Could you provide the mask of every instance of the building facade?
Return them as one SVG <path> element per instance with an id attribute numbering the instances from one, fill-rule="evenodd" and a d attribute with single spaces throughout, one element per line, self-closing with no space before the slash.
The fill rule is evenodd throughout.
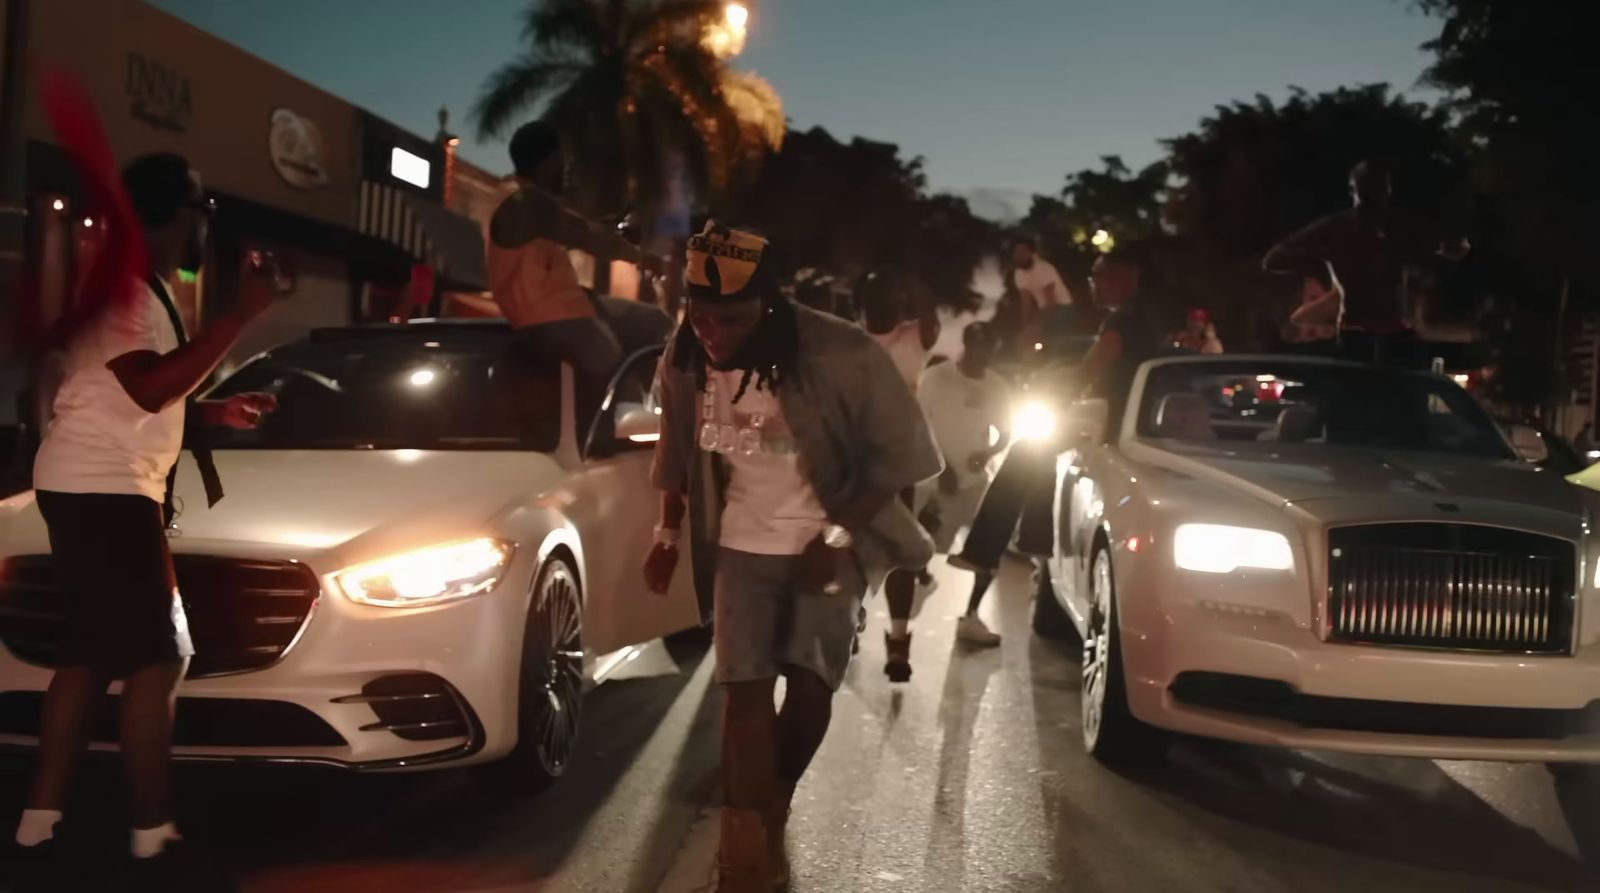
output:
<path id="1" fill-rule="evenodd" d="M 34 72 L 43 69 L 65 73 L 88 93 L 119 164 L 151 152 L 179 152 L 199 171 L 216 208 L 207 260 L 199 276 L 176 284 L 177 298 L 191 325 L 232 303 L 237 293 L 245 251 L 264 248 L 280 255 L 296 275 L 296 289 L 249 330 L 229 361 L 235 363 L 316 327 L 344 325 L 371 316 L 374 297 L 403 293 L 420 280 L 446 288 L 483 290 L 480 228 L 443 207 L 444 150 L 163 11 L 138 0 L 0 0 L 0 22 L 7 27 L 0 44 L 0 156 L 0 276 L 5 276 L 5 318 L 13 321 L 22 301 L 47 321 L 66 307 L 93 250 L 97 210 L 85 205 L 74 166 L 63 152 L 40 104 Z M 31 382 L 29 345 L 10 343 L 0 369 L 0 428 L 11 430 L 28 419 L 12 396 Z M 24 46 L 30 64 L 24 65 L 16 48 Z"/>

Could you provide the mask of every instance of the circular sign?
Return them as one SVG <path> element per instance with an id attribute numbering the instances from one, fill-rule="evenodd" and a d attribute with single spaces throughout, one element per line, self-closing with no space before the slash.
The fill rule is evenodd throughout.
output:
<path id="1" fill-rule="evenodd" d="M 273 165 L 281 177 L 290 185 L 302 189 L 313 189 L 328 185 L 329 179 L 324 163 L 325 145 L 321 132 L 312 121 L 286 108 L 279 108 L 271 114 L 269 136 L 269 152 Z"/>

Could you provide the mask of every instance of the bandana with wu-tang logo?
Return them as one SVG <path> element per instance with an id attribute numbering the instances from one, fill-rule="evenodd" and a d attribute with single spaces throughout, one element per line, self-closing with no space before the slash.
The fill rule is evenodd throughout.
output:
<path id="1" fill-rule="evenodd" d="M 688 243 L 686 277 L 690 299 L 715 303 L 732 303 L 755 299 L 761 295 L 751 287 L 764 272 L 761 267 L 768 245 L 767 240 L 752 233 L 727 228 L 710 220 L 700 235 L 692 236 Z"/>

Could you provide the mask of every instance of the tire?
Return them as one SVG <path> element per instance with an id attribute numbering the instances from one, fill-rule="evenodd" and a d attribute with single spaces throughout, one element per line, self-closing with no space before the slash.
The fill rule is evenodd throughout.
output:
<path id="1" fill-rule="evenodd" d="M 1097 760 L 1109 766 L 1150 761 L 1161 753 L 1164 742 L 1158 731 L 1136 719 L 1129 711 L 1114 577 L 1110 551 L 1102 546 L 1095 550 L 1089 581 L 1093 598 L 1083 649 L 1082 720 L 1085 750 Z"/>
<path id="2" fill-rule="evenodd" d="M 1053 640 L 1068 641 L 1076 638 L 1077 630 L 1071 618 L 1057 599 L 1052 583 L 1051 573 L 1047 562 L 1041 561 L 1035 563 L 1035 591 L 1032 612 L 1032 629 L 1040 637 Z"/>
<path id="3" fill-rule="evenodd" d="M 575 755 L 582 718 L 585 672 L 583 662 L 581 596 L 577 577 L 566 559 L 554 557 L 541 568 L 535 583 L 527 621 L 519 683 L 517 744 L 506 764 L 537 791 L 546 787 L 567 772 Z"/>

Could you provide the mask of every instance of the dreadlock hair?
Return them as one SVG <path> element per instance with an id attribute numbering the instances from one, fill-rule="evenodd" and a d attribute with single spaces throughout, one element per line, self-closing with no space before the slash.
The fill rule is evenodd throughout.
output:
<path id="1" fill-rule="evenodd" d="M 854 294 L 861 323 L 871 331 L 874 325 L 891 327 L 903 321 L 903 308 L 898 304 L 900 280 L 891 270 L 879 270 L 863 274 L 857 281 Z"/>
<path id="2" fill-rule="evenodd" d="M 743 397 L 753 380 L 758 388 L 774 393 L 791 377 L 797 365 L 798 347 L 797 313 L 793 304 L 777 287 L 775 279 L 759 270 L 749 287 L 757 290 L 762 309 L 761 319 L 756 329 L 741 347 L 731 366 L 745 370 L 733 400 L 735 404 Z M 678 329 L 673 350 L 675 367 L 682 372 L 693 372 L 700 387 L 704 388 L 709 360 L 692 326 L 686 318 Z"/>

